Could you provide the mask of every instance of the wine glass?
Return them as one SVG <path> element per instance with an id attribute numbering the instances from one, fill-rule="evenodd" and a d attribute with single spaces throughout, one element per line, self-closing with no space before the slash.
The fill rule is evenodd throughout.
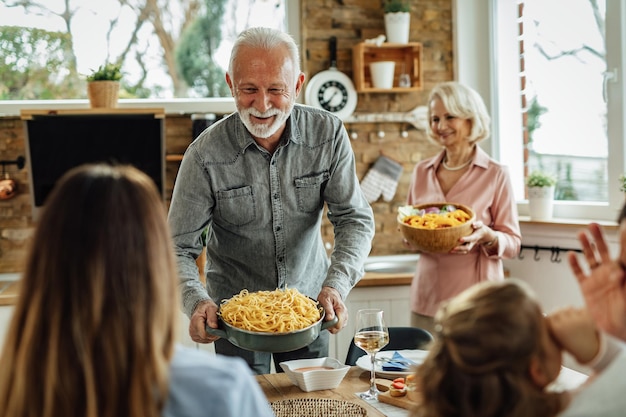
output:
<path id="1" fill-rule="evenodd" d="M 376 353 L 389 343 L 389 334 L 383 318 L 383 310 L 379 309 L 362 309 L 357 311 L 356 320 L 356 331 L 354 339 L 355 345 L 362 349 L 370 355 L 371 365 L 371 369 L 370 386 L 369 390 L 358 394 L 363 399 L 369 400 L 377 398 L 379 392 L 375 384 L 375 359 Z"/>

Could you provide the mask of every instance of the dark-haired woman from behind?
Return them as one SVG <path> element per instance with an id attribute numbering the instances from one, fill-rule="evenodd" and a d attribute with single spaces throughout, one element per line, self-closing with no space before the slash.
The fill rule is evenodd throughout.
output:
<path id="1" fill-rule="evenodd" d="M 0 359 L 0 414 L 4 417 L 45 417 L 68 416 L 98 417 L 217 416 L 273 415 L 263 394 L 245 363 L 241 359 L 216 356 L 175 345 L 176 325 L 179 307 L 175 259 L 164 205 L 151 179 L 133 167 L 96 164 L 74 168 L 58 182 L 48 199 L 36 229 L 20 284 L 20 291 Z"/>

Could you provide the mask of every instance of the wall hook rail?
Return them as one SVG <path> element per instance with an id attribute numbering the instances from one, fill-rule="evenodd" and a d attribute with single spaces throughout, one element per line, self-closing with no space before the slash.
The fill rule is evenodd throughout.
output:
<path id="1" fill-rule="evenodd" d="M 14 160 L 0 160 L 0 165 L 2 165 L 2 169 L 4 173 L 7 165 L 16 165 L 18 169 L 20 169 L 24 168 L 25 164 L 25 157 L 23 156 L 19 156 Z"/>
<path id="2" fill-rule="evenodd" d="M 541 251 L 550 251 L 550 261 L 554 263 L 559 263 L 562 261 L 561 256 L 561 252 L 567 252 L 571 251 L 575 252 L 582 253 L 582 249 L 568 248 L 562 248 L 557 246 L 553 246 L 549 247 L 548 246 L 530 245 L 521 245 L 520 251 L 518 254 L 518 259 L 523 260 L 524 258 L 523 250 L 533 250 L 534 254 L 533 258 L 536 262 L 542 260 L 538 253 Z"/>

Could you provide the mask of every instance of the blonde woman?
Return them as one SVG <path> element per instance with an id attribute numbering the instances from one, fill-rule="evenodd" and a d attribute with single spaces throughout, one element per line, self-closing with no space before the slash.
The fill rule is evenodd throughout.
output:
<path id="1" fill-rule="evenodd" d="M 521 239 L 516 202 L 507 168 L 491 158 L 477 144 L 490 136 L 490 117 L 480 95 L 468 86 L 455 82 L 444 82 L 435 86 L 430 94 L 428 102 L 428 138 L 442 150 L 436 155 L 416 164 L 412 174 L 407 200 L 410 205 L 439 202 L 461 203 L 473 208 L 476 214 L 476 220 L 473 224 L 473 233 L 461 239 L 456 247 L 449 253 L 421 253 L 411 287 L 411 325 L 433 331 L 432 318 L 441 302 L 458 294 L 475 283 L 488 280 L 502 280 L 504 276 L 502 259 L 515 257 L 519 252 Z"/>
<path id="2" fill-rule="evenodd" d="M 268 404 L 245 363 L 239 359 L 209 356 L 198 351 L 175 346 L 175 326 L 179 309 L 175 260 L 163 203 L 151 179 L 135 168 L 128 166 L 90 165 L 76 168 L 62 178 L 48 199 L 36 230 L 20 285 L 20 292 L 0 359 L 0 414 L 4 417 L 46 417 L 69 416 L 98 417 L 216 416 L 273 415 Z"/>

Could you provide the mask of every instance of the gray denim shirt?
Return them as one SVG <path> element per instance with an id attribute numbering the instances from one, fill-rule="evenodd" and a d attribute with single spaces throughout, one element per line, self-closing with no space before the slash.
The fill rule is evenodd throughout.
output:
<path id="1" fill-rule="evenodd" d="M 316 299 L 323 285 L 336 288 L 344 299 L 364 274 L 363 263 L 369 253 L 374 233 L 373 212 L 363 195 L 356 175 L 354 155 L 345 129 L 340 119 L 328 112 L 296 104 L 289 119 L 280 144 L 273 155 L 256 144 L 236 112 L 209 127 L 187 149 L 179 170 L 174 188 L 168 217 L 177 256 L 184 311 L 190 316 L 197 303 L 210 297 L 217 303 L 245 289 L 255 291 L 290 287 Z M 328 208 L 327 215 L 334 228 L 335 242 L 331 258 L 327 256 L 321 234 L 321 223 L 325 202 Z M 206 291 L 199 280 L 195 259 L 202 250 L 201 233 L 207 227 Z"/>

